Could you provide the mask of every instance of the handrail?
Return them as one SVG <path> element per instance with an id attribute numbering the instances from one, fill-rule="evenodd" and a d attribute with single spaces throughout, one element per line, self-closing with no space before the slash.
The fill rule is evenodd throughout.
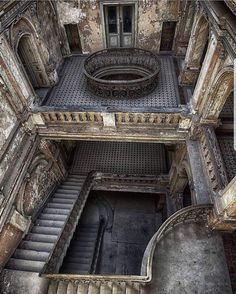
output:
<path id="1" fill-rule="evenodd" d="M 207 217 L 212 209 L 212 204 L 201 204 L 187 207 L 180 210 L 176 212 L 167 219 L 161 226 L 151 239 L 148 244 L 144 253 L 141 269 L 141 275 L 148 277 L 148 281 L 151 281 L 152 277 L 152 270 L 153 258 L 156 246 L 159 241 L 174 227 L 179 224 L 193 221 L 194 222 L 203 222 L 207 221 Z"/>

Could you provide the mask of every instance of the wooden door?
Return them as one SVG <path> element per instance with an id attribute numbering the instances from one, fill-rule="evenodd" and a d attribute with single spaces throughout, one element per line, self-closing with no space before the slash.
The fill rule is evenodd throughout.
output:
<path id="1" fill-rule="evenodd" d="M 122 5 L 120 7 L 121 33 L 121 37 L 120 35 L 121 41 L 121 47 L 133 47 L 134 41 L 134 6 L 132 5 Z"/>
<path id="2" fill-rule="evenodd" d="M 104 8 L 105 24 L 107 47 L 109 48 L 126 47 L 130 47 L 134 46 L 134 5 L 106 5 Z"/>
<path id="3" fill-rule="evenodd" d="M 119 11 L 119 6 L 117 5 L 115 6 L 105 6 L 105 17 L 106 31 L 107 47 L 112 48 L 120 47 L 121 46 L 120 42 L 120 38 Z"/>

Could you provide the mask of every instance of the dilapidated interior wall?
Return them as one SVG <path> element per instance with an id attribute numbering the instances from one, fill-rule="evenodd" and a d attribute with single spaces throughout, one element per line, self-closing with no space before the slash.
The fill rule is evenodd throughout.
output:
<path id="1" fill-rule="evenodd" d="M 136 46 L 145 49 L 151 50 L 158 53 L 160 47 L 163 22 L 172 21 L 176 22 L 176 36 L 178 35 L 178 31 L 183 28 L 178 24 L 184 23 L 184 37 L 182 36 L 186 48 L 191 29 L 193 10 L 193 4 L 190 8 L 186 3 L 189 1 L 177 1 L 171 0 L 149 1 L 133 1 L 129 3 L 137 5 L 137 15 L 135 12 L 135 32 Z M 90 53 L 105 48 L 104 40 L 105 30 L 102 19 L 103 15 L 102 10 L 102 1 L 92 0 L 94 1 L 72 0 L 61 0 L 57 2 L 58 15 L 61 26 L 62 33 L 67 43 L 64 25 L 67 24 L 77 24 L 81 41 L 82 49 L 83 53 Z M 184 54 L 183 50 L 178 50 L 178 45 L 173 45 L 173 48 L 177 53 Z M 68 55 L 69 51 L 68 43 L 64 50 Z"/>

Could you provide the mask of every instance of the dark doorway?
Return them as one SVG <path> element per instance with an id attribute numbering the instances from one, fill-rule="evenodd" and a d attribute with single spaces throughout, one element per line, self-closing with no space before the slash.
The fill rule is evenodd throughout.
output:
<path id="1" fill-rule="evenodd" d="M 175 34 L 176 22 L 163 22 L 162 33 L 161 40 L 160 51 L 172 51 L 173 42 Z"/>
<path id="2" fill-rule="evenodd" d="M 183 207 L 191 206 L 192 204 L 191 197 L 191 193 L 190 189 L 189 184 L 187 184 L 183 192 Z"/>
<path id="3" fill-rule="evenodd" d="M 71 53 L 82 53 L 82 51 L 80 39 L 78 28 L 77 24 L 68 24 L 64 26 L 66 27 L 65 28 L 69 45 Z"/>

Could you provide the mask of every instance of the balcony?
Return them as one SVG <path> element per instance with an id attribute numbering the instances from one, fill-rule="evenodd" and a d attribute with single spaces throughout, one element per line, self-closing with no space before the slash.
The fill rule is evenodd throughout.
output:
<path id="1" fill-rule="evenodd" d="M 159 57 L 160 72 L 158 74 L 156 88 L 149 94 L 136 97 L 100 97 L 89 89 L 84 72 L 84 62 L 87 56 L 75 55 L 66 58 L 59 74 L 59 82 L 53 87 L 49 89 L 38 89 L 37 94 L 43 102 L 41 105 L 33 109 L 33 122 L 38 126 L 39 132 L 44 136 L 52 138 L 59 137 L 67 138 L 71 137 L 76 138 L 108 139 L 115 138 L 118 140 L 126 138 L 128 140 L 144 141 L 163 140 L 163 135 L 173 141 L 184 140 L 188 129 L 190 125 L 190 118 L 188 109 L 184 104 L 184 99 L 179 87 L 173 56 L 161 55 Z"/>

